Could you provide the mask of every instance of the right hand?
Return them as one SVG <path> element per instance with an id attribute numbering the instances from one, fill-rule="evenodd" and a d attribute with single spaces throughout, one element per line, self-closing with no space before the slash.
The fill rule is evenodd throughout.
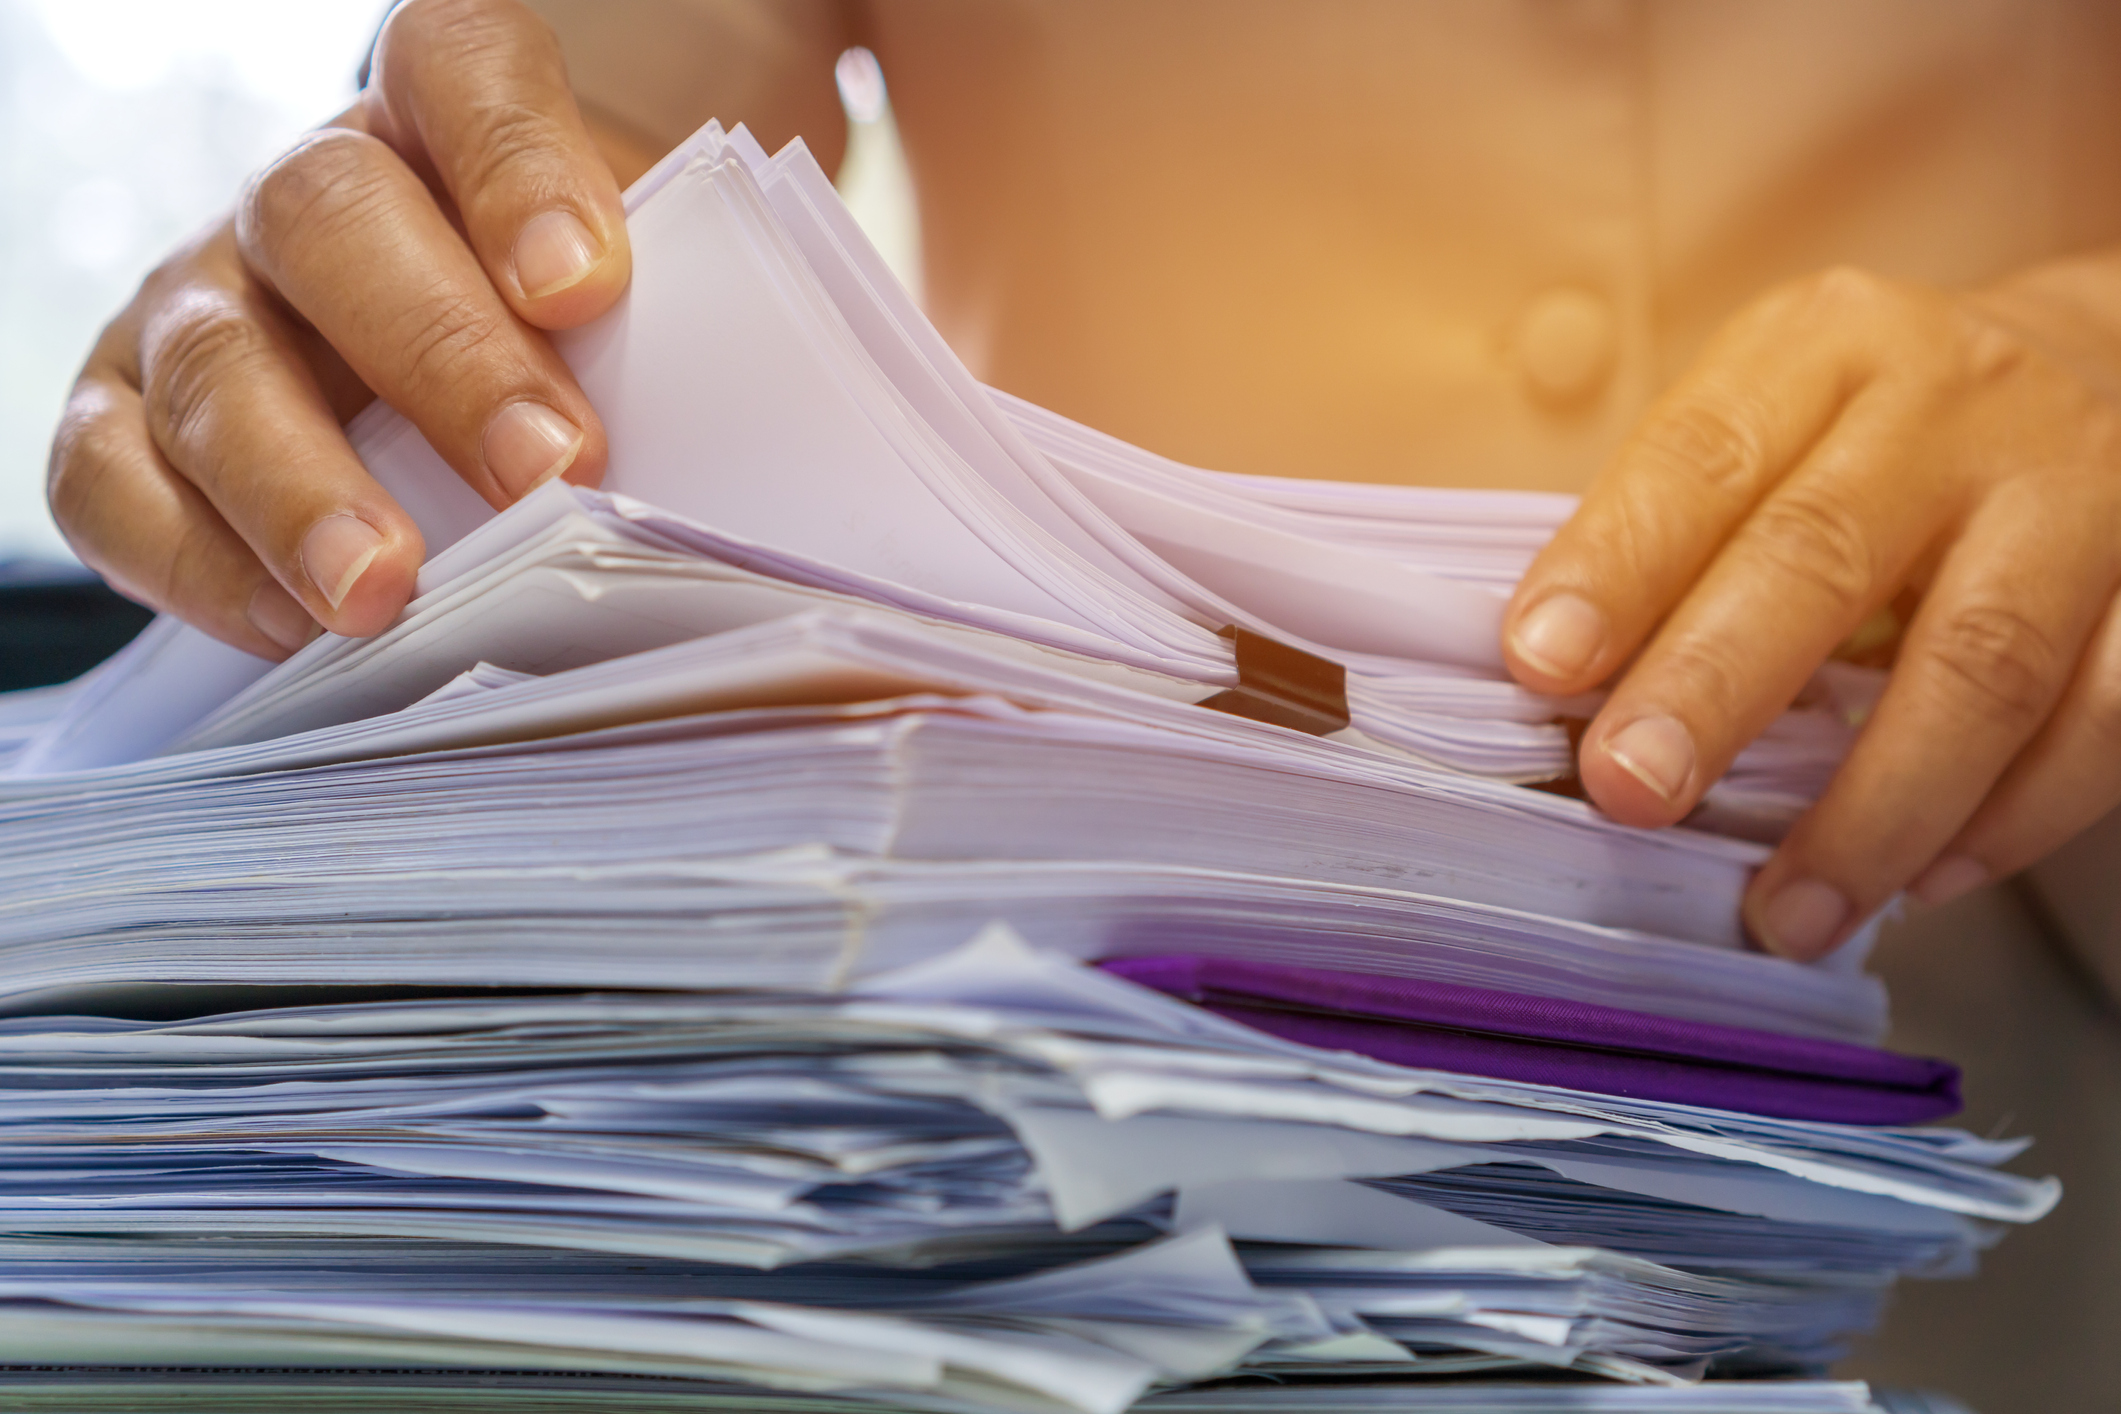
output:
<path id="1" fill-rule="evenodd" d="M 122 592 L 259 656 L 282 659 L 322 628 L 358 637 L 386 628 L 409 598 L 424 551 L 418 528 L 365 471 L 340 430 L 345 420 L 378 395 L 408 418 L 465 481 L 499 509 L 555 475 L 593 486 L 605 467 L 605 437 L 592 408 L 541 331 L 579 326 L 610 308 L 631 276 L 621 195 L 574 102 L 554 35 L 515 0 L 410 0 L 391 15 L 377 43 L 370 84 L 350 112 L 297 145 L 252 180 L 236 213 L 160 265 L 100 337 L 72 393 L 53 446 L 48 490 L 53 513 L 78 555 Z"/>

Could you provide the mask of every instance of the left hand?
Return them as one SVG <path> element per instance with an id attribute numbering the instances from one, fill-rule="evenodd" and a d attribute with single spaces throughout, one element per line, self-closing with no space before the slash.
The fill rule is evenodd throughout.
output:
<path id="1" fill-rule="evenodd" d="M 1920 595 L 1884 695 L 1830 786 L 1752 882 L 1745 903 L 1748 927 L 1768 949 L 1805 960 L 1829 952 L 1900 889 L 1932 903 L 2017 871 L 2121 803 L 2121 410 L 2073 368 L 2031 344 L 1979 299 L 1837 269 L 1772 291 L 1728 323 L 1692 370 L 1658 402 L 1518 588 L 1505 622 L 1505 653 L 1517 678 L 1542 692 L 1578 693 L 1626 669 L 1583 741 L 1579 769 L 1588 796 L 1613 819 L 1645 827 L 1676 823 L 1858 625 L 1902 595 Z"/>

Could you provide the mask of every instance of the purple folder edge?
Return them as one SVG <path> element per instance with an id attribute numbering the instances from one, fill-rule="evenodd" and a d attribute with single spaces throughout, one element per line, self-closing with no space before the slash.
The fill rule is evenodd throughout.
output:
<path id="1" fill-rule="evenodd" d="M 1946 1062 L 1839 1042 L 1677 1019 L 1616 1008 L 1444 983 L 1190 954 L 1106 958 L 1102 969 L 1286 1040 L 1409 1066 L 1781 1118 L 1869 1126 L 1918 1124 L 1950 1116 L 1960 1108 L 1959 1069 Z"/>

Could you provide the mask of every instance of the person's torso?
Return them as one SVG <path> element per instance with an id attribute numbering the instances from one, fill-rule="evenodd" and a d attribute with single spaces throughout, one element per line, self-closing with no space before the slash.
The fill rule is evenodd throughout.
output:
<path id="1" fill-rule="evenodd" d="M 1169 455 L 1225 469 L 1360 479 L 1577 489 L 1721 319 L 1772 282 L 1839 262 L 1939 284 L 1964 284 L 2121 235 L 2121 7 L 2053 0 L 1151 0 L 890 0 L 869 6 L 860 27 L 883 63 L 921 200 L 930 306 L 944 332 L 989 381 Z"/>

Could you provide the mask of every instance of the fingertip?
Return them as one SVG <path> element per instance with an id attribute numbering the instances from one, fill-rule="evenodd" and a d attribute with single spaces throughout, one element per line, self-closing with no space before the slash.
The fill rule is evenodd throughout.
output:
<path id="1" fill-rule="evenodd" d="M 1964 854 L 1949 853 L 1936 860 L 1910 884 L 1907 891 L 1917 902 L 1926 906 L 1938 906 L 1961 897 L 1990 882 L 1991 874 L 1988 868 L 1978 860 Z"/>
<path id="2" fill-rule="evenodd" d="M 330 631 L 351 637 L 369 637 L 389 626 L 412 596 L 424 549 L 417 528 L 388 518 L 341 512 L 319 518 L 302 537 L 298 558 L 311 592 L 306 597 L 317 621 Z"/>
<path id="3" fill-rule="evenodd" d="M 332 631 L 348 637 L 371 637 L 389 627 L 413 596 L 417 567 L 379 560 L 370 565 L 353 586 L 326 626 Z"/>
<path id="4" fill-rule="evenodd" d="M 1824 957 L 1843 941 L 1853 920 L 1854 905 L 1839 888 L 1820 878 L 1771 867 L 1756 878 L 1745 899 L 1743 913 L 1748 932 L 1766 951 L 1793 961 L 1810 963 Z"/>
<path id="5" fill-rule="evenodd" d="M 550 330 L 575 328 L 600 316 L 612 307 L 630 280 L 630 248 L 622 220 L 606 220 L 594 214 L 587 220 L 573 208 L 555 207 L 532 215 L 520 228 L 511 249 L 510 274 L 519 311 L 531 324 Z"/>
<path id="6" fill-rule="evenodd" d="M 1610 621 L 1604 610 L 1585 596 L 1567 590 L 1547 593 L 1515 618 L 1504 635 L 1505 659 L 1517 680 L 1536 690 L 1565 694 L 1584 690 L 1596 682 L 1595 671 L 1611 636 Z"/>
<path id="7" fill-rule="evenodd" d="M 585 427 L 582 445 L 570 464 L 557 477 L 568 484 L 593 489 L 600 486 L 608 467 L 608 448 L 599 425 L 591 418 Z"/>
<path id="8" fill-rule="evenodd" d="M 290 656 L 313 640 L 323 629 L 300 602 L 275 580 L 266 577 L 260 581 L 248 600 L 245 617 L 253 629 L 281 650 L 281 656 Z"/>
<path id="9" fill-rule="evenodd" d="M 1579 760 L 1579 773 L 1587 795 L 1600 810 L 1621 824 L 1658 829 L 1679 822 L 1692 807 L 1699 794 L 1697 748 L 1692 731 L 1679 719 L 1667 713 L 1649 712 L 1608 728 L 1602 720 L 1586 736 Z"/>
<path id="10" fill-rule="evenodd" d="M 545 403 L 525 398 L 506 404 L 490 418 L 480 444 L 488 472 L 513 504 L 549 481 L 569 474 L 580 459 L 588 441 L 588 431 Z"/>

